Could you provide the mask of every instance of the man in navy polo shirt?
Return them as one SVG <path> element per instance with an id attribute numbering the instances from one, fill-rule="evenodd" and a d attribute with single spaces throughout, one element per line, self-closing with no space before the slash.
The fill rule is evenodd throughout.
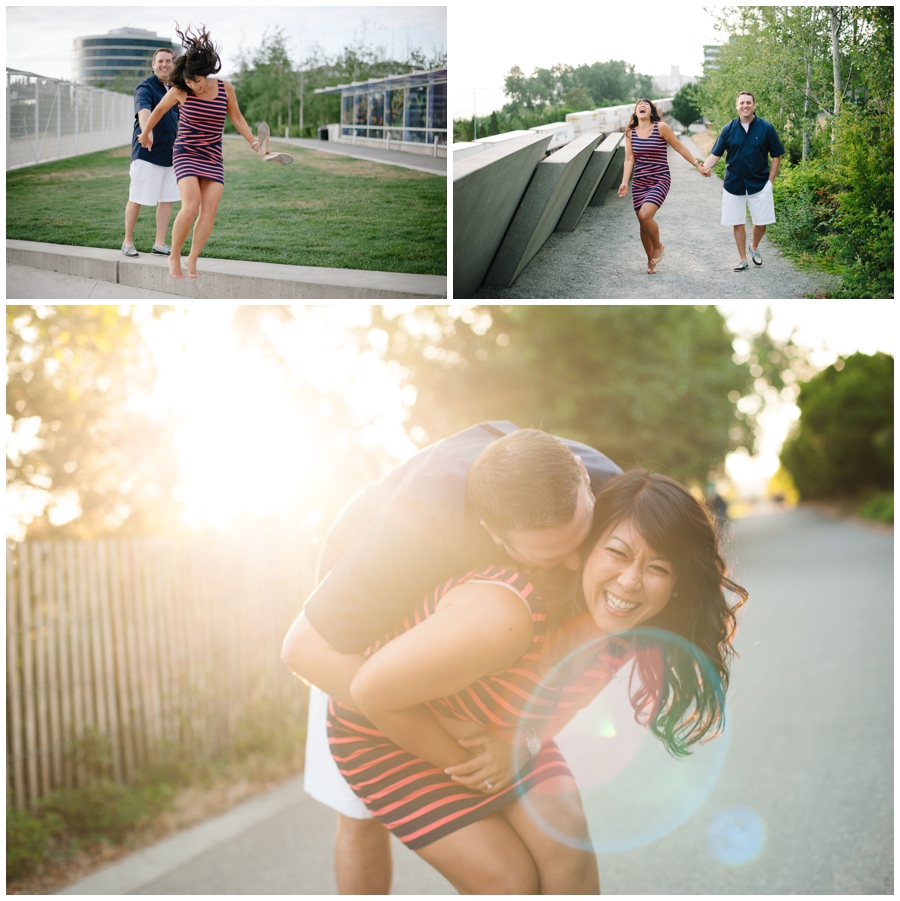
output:
<path id="1" fill-rule="evenodd" d="M 131 181 L 128 201 L 125 212 L 125 238 L 121 250 L 126 256 L 139 257 L 133 242 L 133 233 L 142 205 L 157 206 L 155 242 L 152 249 L 153 254 L 170 255 L 170 249 L 166 242 L 166 236 L 171 218 L 174 201 L 180 200 L 172 159 L 172 151 L 178 127 L 179 115 L 177 105 L 163 116 L 151 133 L 151 145 L 149 149 L 142 148 L 138 140 L 144 124 L 158 104 L 166 95 L 173 63 L 172 50 L 161 48 L 154 52 L 151 64 L 153 74 L 142 82 L 134 91 L 135 119 L 132 140 L 132 160 L 130 170 Z"/>
<path id="2" fill-rule="evenodd" d="M 739 115 L 722 129 L 702 170 L 707 177 L 721 157 L 727 153 L 727 164 L 723 190 L 722 225 L 733 225 L 735 240 L 741 261 L 734 267 L 734 271 L 746 271 L 749 267 L 746 254 L 746 214 L 749 206 L 753 227 L 750 255 L 755 265 L 763 265 L 758 247 L 767 225 L 776 221 L 772 186 L 780 165 L 780 159 L 785 151 L 772 124 L 755 115 L 755 100 L 751 92 L 740 92 L 735 105 Z"/>

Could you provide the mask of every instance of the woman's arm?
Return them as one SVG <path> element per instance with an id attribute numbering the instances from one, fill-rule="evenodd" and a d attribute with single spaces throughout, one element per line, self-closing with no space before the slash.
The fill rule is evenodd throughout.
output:
<path id="1" fill-rule="evenodd" d="M 351 694 L 361 712 L 399 746 L 441 768 L 464 762 L 470 756 L 440 725 L 425 705 L 426 701 L 454 694 L 488 674 L 506 669 L 530 648 L 533 631 L 531 614 L 523 600 L 503 586 L 478 583 L 461 585 L 448 592 L 435 614 L 381 648 L 362 664 L 351 684 Z"/>
<path id="2" fill-rule="evenodd" d="M 139 113 L 139 122 L 142 126 L 142 130 L 139 136 L 139 143 L 148 150 L 152 145 L 152 139 L 150 135 L 152 128 L 159 122 L 163 115 L 171 109 L 180 99 L 184 99 L 185 93 L 176 88 L 170 88 L 167 92 L 165 96 L 145 120 L 142 120 Z"/>
<path id="3" fill-rule="evenodd" d="M 659 122 L 659 131 L 660 134 L 674 150 L 684 157 L 694 168 L 700 167 L 702 164 L 694 157 L 691 154 L 685 146 L 674 133 L 670 126 L 663 122 Z"/>
<path id="4" fill-rule="evenodd" d="M 628 184 L 634 168 L 634 157 L 631 140 L 630 129 L 626 129 L 625 134 L 625 141 L 626 155 L 624 164 L 622 182 L 618 191 L 618 196 L 623 197 L 627 196 Z"/>
<path id="5" fill-rule="evenodd" d="M 225 87 L 227 103 L 227 114 L 238 131 L 253 148 L 259 143 L 254 140 L 252 132 L 240 111 L 234 89 L 230 82 L 224 81 L 222 83 Z"/>

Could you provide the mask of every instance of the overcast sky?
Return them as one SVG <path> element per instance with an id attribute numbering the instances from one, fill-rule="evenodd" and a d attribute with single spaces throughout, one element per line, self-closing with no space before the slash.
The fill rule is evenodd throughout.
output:
<path id="1" fill-rule="evenodd" d="M 369 44 L 384 47 L 389 54 L 403 60 L 408 46 L 421 48 L 428 57 L 448 48 L 446 6 L 429 5 L 407 6 L 360 5 L 356 6 L 233 6 L 216 3 L 205 6 L 138 6 L 120 3 L 106 6 L 7 6 L 7 66 L 54 78 L 71 79 L 73 38 L 87 35 L 105 34 L 112 29 L 131 27 L 144 29 L 176 41 L 175 25 L 205 24 L 220 48 L 223 65 L 222 73 L 225 78 L 237 72 L 239 51 L 260 47 L 265 31 L 284 27 L 294 59 L 300 60 L 316 42 L 331 56 L 358 37 L 365 35 Z"/>
<path id="2" fill-rule="evenodd" d="M 678 66 L 682 75 L 702 75 L 703 45 L 723 42 L 715 28 L 713 16 L 698 2 L 607 2 L 578 4 L 581 14 L 571 14 L 576 4 L 544 4 L 521 8 L 521 13 L 504 4 L 460 0 L 450 5 L 450 56 L 449 79 L 453 118 L 472 116 L 473 96 L 477 115 L 485 115 L 509 102 L 502 91 L 505 74 L 516 64 L 528 76 L 536 68 L 549 68 L 558 63 L 577 65 L 618 59 L 634 64 L 638 72 L 652 76 L 669 74 L 672 66 Z M 717 7 L 707 4 L 706 9 L 713 10 Z"/>

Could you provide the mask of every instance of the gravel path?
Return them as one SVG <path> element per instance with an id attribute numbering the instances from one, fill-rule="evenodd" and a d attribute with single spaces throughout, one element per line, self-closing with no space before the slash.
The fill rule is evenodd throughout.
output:
<path id="1" fill-rule="evenodd" d="M 738 273 L 731 271 L 739 259 L 731 228 L 720 225 L 722 181 L 714 175 L 708 180 L 690 168 L 684 159 L 669 148 L 672 187 L 656 218 L 666 253 L 655 275 L 649 275 L 630 194 L 622 199 L 612 190 L 603 206 L 588 207 L 573 233 L 554 232 L 510 288 L 481 288 L 475 295 L 476 299 L 539 298 L 623 299 L 783 299 L 821 296 L 836 284 L 836 277 L 817 272 L 801 272 L 765 237 L 761 243 L 762 267 L 751 265 L 749 271 Z M 707 157 L 684 135 L 680 138 L 696 158 Z M 752 229 L 748 220 L 748 242 Z"/>

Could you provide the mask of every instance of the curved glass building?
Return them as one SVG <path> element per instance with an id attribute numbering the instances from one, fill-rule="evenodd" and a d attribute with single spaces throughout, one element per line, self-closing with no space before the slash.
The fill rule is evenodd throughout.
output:
<path id="1" fill-rule="evenodd" d="M 107 82 L 120 73 L 150 72 L 153 53 L 160 48 L 171 48 L 174 55 L 180 55 L 182 51 L 181 45 L 148 30 L 133 28 L 113 29 L 105 35 L 92 35 L 75 38 L 73 42 L 73 71 L 75 81 L 82 84 L 93 85 Z"/>
<path id="2" fill-rule="evenodd" d="M 405 149 L 413 149 L 414 145 L 447 145 L 447 69 L 437 69 L 424 72 L 416 72 L 332 87 L 316 89 L 316 93 L 341 93 L 341 122 L 332 139 L 343 140 L 367 140 L 381 142 L 395 142 L 408 145 Z"/>

